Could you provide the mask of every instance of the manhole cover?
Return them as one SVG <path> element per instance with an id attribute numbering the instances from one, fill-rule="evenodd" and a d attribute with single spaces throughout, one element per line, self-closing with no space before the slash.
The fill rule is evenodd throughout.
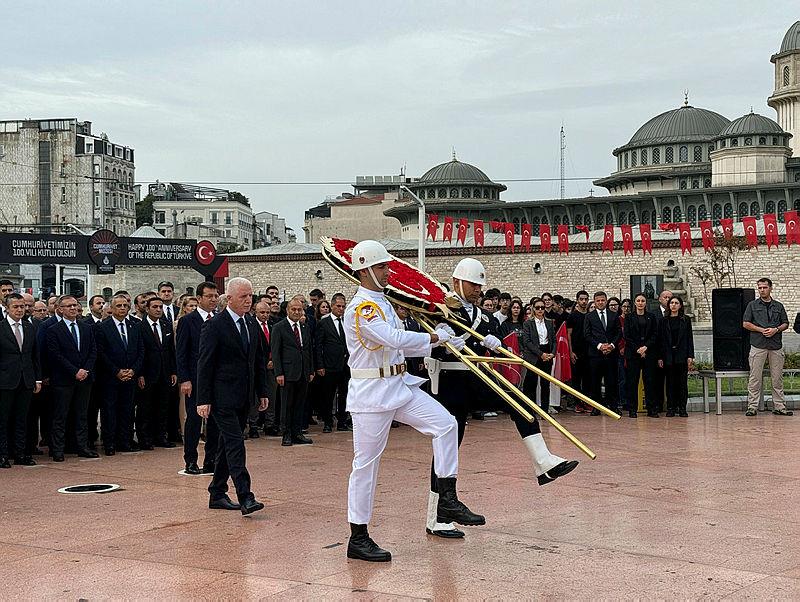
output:
<path id="1" fill-rule="evenodd" d="M 120 485 L 116 484 L 82 484 L 80 485 L 69 486 L 58 489 L 58 493 L 69 494 L 105 493 L 107 493 L 120 489 Z"/>

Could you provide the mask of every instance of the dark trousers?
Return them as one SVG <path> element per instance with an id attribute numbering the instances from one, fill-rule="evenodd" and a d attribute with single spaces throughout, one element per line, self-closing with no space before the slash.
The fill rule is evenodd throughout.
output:
<path id="1" fill-rule="evenodd" d="M 654 397 L 654 405 L 657 411 L 663 411 L 665 398 L 666 368 L 661 368 L 656 365 L 654 369 L 653 387 Z"/>
<path id="2" fill-rule="evenodd" d="M 618 406 L 618 356 L 615 352 L 606 356 L 590 358 L 591 390 L 591 396 L 593 400 L 599 403 L 603 403 L 609 409 L 616 410 Z M 602 402 L 602 384 L 605 384 L 605 400 Z"/>
<path id="3" fill-rule="evenodd" d="M 12 437 L 14 457 L 23 457 L 26 453 L 26 436 L 28 411 L 33 390 L 25 387 L 22 378 L 16 389 L 10 390 L 0 390 L 0 457 L 9 457 L 9 433 Z"/>
<path id="4" fill-rule="evenodd" d="M 32 395 L 31 401 L 28 412 L 26 442 L 26 451 L 28 455 L 32 454 L 38 446 L 40 439 L 44 441 L 46 445 L 50 446 L 50 424 L 51 426 L 52 393 L 51 388 L 43 386 L 39 393 Z"/>
<path id="5" fill-rule="evenodd" d="M 107 450 L 119 448 L 124 449 L 129 446 L 133 438 L 134 405 L 135 379 L 126 382 L 105 380 L 94 388 L 101 391 L 101 425 L 103 446 Z M 91 424 L 89 430 L 89 436 L 91 441 Z"/>
<path id="6" fill-rule="evenodd" d="M 196 397 L 192 395 L 185 398 L 186 418 L 184 429 L 184 463 L 198 463 L 198 449 L 203 420 L 197 413 Z M 206 438 L 204 448 L 204 466 L 212 465 L 216 460 L 220 438 L 218 428 L 212 415 L 206 420 Z"/>
<path id="7" fill-rule="evenodd" d="M 52 444 L 51 449 L 51 454 L 63 454 L 65 446 L 65 432 L 67 428 L 67 416 L 71 414 L 73 420 L 77 451 L 87 450 L 88 440 L 86 417 L 89 399 L 93 383 L 86 381 L 77 381 L 73 384 L 64 386 L 53 386 L 53 405 L 51 435 Z"/>
<path id="8" fill-rule="evenodd" d="M 179 408 L 180 404 L 180 396 L 179 387 L 167 384 L 165 394 L 166 405 L 165 406 L 167 412 L 165 429 L 167 440 L 178 443 L 181 439 L 181 429 Z"/>
<path id="9" fill-rule="evenodd" d="M 103 397 L 103 386 L 94 386 L 89 399 L 87 417 L 88 441 L 93 447 L 100 437 L 98 425 L 98 418 L 102 413 L 102 409 L 104 404 Z"/>
<path id="10" fill-rule="evenodd" d="M 276 429 L 281 425 L 281 400 L 280 389 L 277 384 L 273 369 L 267 369 L 267 382 L 269 405 L 267 409 L 264 413 L 264 429 L 266 430 L 275 428 Z"/>
<path id="11" fill-rule="evenodd" d="M 281 430 L 284 435 L 298 436 L 302 434 L 303 425 L 306 415 L 306 401 L 308 386 L 308 382 L 304 379 L 296 381 L 286 381 L 284 386 L 280 387 L 281 391 L 282 406 L 281 411 Z"/>
<path id="12" fill-rule="evenodd" d="M 545 411 L 549 411 L 550 382 L 532 371 L 527 371 L 523 385 L 523 391 L 525 395 L 535 402 L 536 396 L 537 384 L 540 388 L 540 407 Z M 535 364 L 536 367 L 550 375 L 553 364 L 552 360 L 544 362 L 539 359 Z M 544 353 L 550 353 L 549 346 Z"/>
<path id="13" fill-rule="evenodd" d="M 245 403 L 241 408 L 231 408 L 212 404 L 211 417 L 219 429 L 218 449 L 213 477 L 208 489 L 212 500 L 222 497 L 228 491 L 227 478 L 232 478 L 238 498 L 241 501 L 250 496 L 251 479 L 246 467 L 246 456 L 243 432 L 247 421 L 248 407 Z"/>
<path id="14" fill-rule="evenodd" d="M 320 417 L 326 426 L 332 426 L 334 413 L 336 417 L 337 426 L 344 426 L 347 422 L 346 404 L 348 385 L 350 377 L 349 369 L 345 368 L 344 370 L 338 371 L 330 371 L 326 370 L 325 376 L 321 378 L 321 394 Z"/>
<path id="15" fill-rule="evenodd" d="M 136 411 L 136 427 L 137 439 L 139 443 L 159 444 L 168 440 L 167 432 L 169 423 L 170 385 L 166 382 L 158 380 L 147 384 L 140 397 L 141 402 Z"/>
<path id="16" fill-rule="evenodd" d="M 685 412 L 688 400 L 688 363 L 675 363 L 664 367 L 666 386 L 667 407 L 668 411 L 679 412 Z"/>
<path id="17" fill-rule="evenodd" d="M 649 412 L 659 412 L 654 393 L 654 372 L 656 367 L 656 363 L 655 359 L 647 357 L 643 359 L 637 353 L 635 356 L 626 359 L 626 380 L 628 404 L 628 411 L 636 412 L 638 409 L 638 394 L 640 378 L 642 379 L 644 386 L 645 406 Z"/>

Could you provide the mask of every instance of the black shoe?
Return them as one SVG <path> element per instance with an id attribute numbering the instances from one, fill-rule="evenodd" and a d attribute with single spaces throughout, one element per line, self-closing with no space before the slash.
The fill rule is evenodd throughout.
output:
<path id="1" fill-rule="evenodd" d="M 752 408 L 748 408 L 746 412 L 745 411 L 745 416 L 751 417 L 757 415 L 757 411 L 756 410 Z"/>
<path id="2" fill-rule="evenodd" d="M 771 412 L 775 415 L 788 416 L 793 416 L 793 411 L 788 410 L 784 409 L 776 409 Z"/>
<path id="3" fill-rule="evenodd" d="M 363 560 L 370 562 L 384 562 L 391 561 L 391 553 L 379 547 L 370 537 L 367 530 L 367 525 L 357 525 L 351 523 L 351 535 L 348 543 L 347 558 Z"/>
<path id="4" fill-rule="evenodd" d="M 79 457 L 86 458 L 97 458 L 100 456 L 94 451 L 86 449 L 82 450 L 79 450 L 77 454 Z"/>
<path id="5" fill-rule="evenodd" d="M 143 451 L 150 451 L 154 450 L 154 446 L 148 442 L 144 442 L 139 445 L 139 449 Z"/>
<path id="6" fill-rule="evenodd" d="M 0 456 L 0 468 L 11 468 L 11 465 L 8 458 L 4 456 Z"/>
<path id="7" fill-rule="evenodd" d="M 539 476 L 537 478 L 539 485 L 543 485 L 553 481 L 557 478 L 567 474 L 576 468 L 579 463 L 578 461 L 568 460 L 558 464 L 553 468 Z"/>
<path id="8" fill-rule="evenodd" d="M 458 529 L 452 528 L 454 529 L 431 530 L 426 527 L 426 533 L 431 535 L 445 539 L 460 539 L 465 537 L 465 533 Z"/>
<path id="9" fill-rule="evenodd" d="M 129 446 L 129 451 L 134 452 L 136 452 L 141 451 L 141 447 L 138 442 L 132 440 Z"/>
<path id="10" fill-rule="evenodd" d="M 55 462 L 64 462 L 65 458 L 63 453 L 54 453 L 52 456 L 52 460 Z"/>
<path id="11" fill-rule="evenodd" d="M 485 419 L 483 415 L 483 412 L 472 412 L 471 416 L 473 420 L 483 421 Z"/>
<path id="12" fill-rule="evenodd" d="M 399 428 L 400 424 L 398 421 L 394 420 L 393 420 L 391 424 L 391 428 Z"/>
<path id="13" fill-rule="evenodd" d="M 597 416 L 601 415 L 601 413 L 600 411 L 596 409 L 592 409 L 591 413 L 589 414 L 592 416 Z"/>
<path id="14" fill-rule="evenodd" d="M 186 463 L 185 467 L 184 472 L 191 475 L 198 475 L 202 473 L 196 462 L 192 462 L 190 463 Z"/>
<path id="15" fill-rule="evenodd" d="M 246 499 L 240 502 L 241 507 L 240 507 L 242 515 L 245 516 L 252 513 L 264 509 L 264 504 L 260 502 L 259 503 L 251 493 Z"/>
<path id="16" fill-rule="evenodd" d="M 681 410 L 679 413 L 679 417 L 688 417 L 688 414 L 686 410 Z"/>
<path id="17" fill-rule="evenodd" d="M 326 424 L 324 427 L 322 432 L 325 433 L 331 433 L 332 431 L 332 426 Z M 339 430 L 341 430 L 340 428 Z"/>
<path id="18" fill-rule="evenodd" d="M 437 510 L 437 522 L 444 523 L 456 522 L 460 524 L 470 526 L 485 525 L 485 517 L 481 515 L 474 513 L 464 504 L 458 498 L 456 492 L 456 477 L 440 478 L 438 480 L 439 498 Z"/>
<path id="19" fill-rule="evenodd" d="M 675 416 L 675 412 L 671 410 L 668 410 L 665 415 L 665 417 L 673 417 Z M 656 416 L 657 418 L 657 415 Z"/>
<path id="20" fill-rule="evenodd" d="M 115 449 L 116 448 L 110 447 L 109 448 L 105 448 L 104 452 L 106 456 L 114 456 L 116 452 Z"/>
<path id="21" fill-rule="evenodd" d="M 291 435 L 283 435 L 282 442 L 281 446 L 292 446 L 293 444 L 293 439 Z"/>
<path id="22" fill-rule="evenodd" d="M 628 412 L 629 418 L 637 418 L 638 416 L 638 415 L 636 411 L 630 411 Z"/>
<path id="23" fill-rule="evenodd" d="M 655 411 L 648 411 L 647 413 L 647 417 L 652 418 L 660 418 L 659 413 Z"/>
<path id="24" fill-rule="evenodd" d="M 228 495 L 223 495 L 222 497 L 214 498 L 209 498 L 209 509 L 230 510 L 240 510 L 241 508 L 240 504 L 234 502 L 230 499 Z"/>
<path id="25" fill-rule="evenodd" d="M 201 474 L 214 474 L 215 470 L 215 464 L 213 463 L 204 463 L 201 470 Z"/>
<path id="26" fill-rule="evenodd" d="M 256 439 L 260 438 L 260 434 L 257 428 L 255 427 L 250 427 L 248 431 L 248 438 L 252 439 Z"/>
<path id="27" fill-rule="evenodd" d="M 168 448 L 174 448 L 176 447 L 175 443 L 172 442 L 167 440 L 163 440 L 155 443 L 156 448 L 157 447 Z"/>
<path id="28" fill-rule="evenodd" d="M 296 436 L 292 437 L 292 443 L 295 444 L 312 444 L 313 440 L 301 434 Z"/>
<path id="29" fill-rule="evenodd" d="M 337 431 L 352 432 L 352 426 L 345 424 L 344 424 L 340 426 L 337 426 Z"/>
<path id="30" fill-rule="evenodd" d="M 14 464 L 17 465 L 30 466 L 34 466 L 37 464 L 31 456 L 24 456 L 22 457 L 18 457 L 14 459 Z"/>
<path id="31" fill-rule="evenodd" d="M 272 437 L 280 437 L 281 433 L 278 428 L 274 427 L 268 427 L 270 428 L 265 428 L 264 431 L 265 436 Z"/>

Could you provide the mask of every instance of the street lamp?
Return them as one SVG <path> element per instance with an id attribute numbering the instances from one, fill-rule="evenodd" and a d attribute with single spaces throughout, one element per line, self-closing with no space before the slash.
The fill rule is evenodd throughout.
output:
<path id="1" fill-rule="evenodd" d="M 411 191 L 408 187 L 401 185 L 399 190 L 406 192 L 418 206 L 418 268 L 421 272 L 425 270 L 425 243 L 426 237 L 424 228 L 425 220 L 425 205 L 424 201 Z"/>

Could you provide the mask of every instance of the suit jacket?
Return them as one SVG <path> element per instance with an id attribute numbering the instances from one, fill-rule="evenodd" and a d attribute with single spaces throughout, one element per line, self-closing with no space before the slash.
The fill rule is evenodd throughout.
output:
<path id="1" fill-rule="evenodd" d="M 332 314 L 317 323 L 314 339 L 314 345 L 315 365 L 316 369 L 322 369 L 339 372 L 346 368 L 349 355 L 345 339 L 339 333 L 336 324 L 335 318 Z M 343 316 L 342 317 L 342 333 L 344 331 Z"/>
<path id="2" fill-rule="evenodd" d="M 667 365 L 686 363 L 689 357 L 694 358 L 694 348 L 692 328 L 690 319 L 684 315 L 680 320 L 676 338 L 673 340 L 672 332 L 670 326 L 670 319 L 663 317 L 659 324 L 659 335 L 661 343 L 661 351 L 660 358 L 664 359 L 664 364 Z"/>
<path id="3" fill-rule="evenodd" d="M 638 316 L 634 313 L 627 315 L 625 319 L 623 331 L 625 343 L 624 355 L 626 359 L 638 357 L 637 349 L 642 346 L 646 346 L 648 350 L 646 357 L 655 358 L 659 356 L 661 350 L 658 344 L 658 334 L 659 330 L 657 317 L 652 312 L 645 312 L 646 323 L 644 332 L 640 331 Z"/>
<path id="4" fill-rule="evenodd" d="M 302 345 L 302 350 L 297 344 L 294 333 L 287 318 L 276 324 L 271 331 L 271 348 L 273 365 L 275 376 L 284 376 L 287 381 L 299 381 L 303 378 L 307 379 L 314 371 L 312 356 L 312 345 L 309 326 L 299 323 Z"/>
<path id="5" fill-rule="evenodd" d="M 254 398 L 267 398 L 266 362 L 258 332 L 258 327 L 253 316 L 245 316 L 249 344 L 245 350 L 239 329 L 229 312 L 225 310 L 215 315 L 211 320 L 207 321 L 201 331 L 197 372 L 197 405 L 221 406 L 237 409 L 249 407 Z M 184 327 L 184 322 L 180 323 L 179 329 Z"/>
<path id="6" fill-rule="evenodd" d="M 542 352 L 540 345 L 538 332 L 535 319 L 530 319 L 525 322 L 523 326 L 522 334 L 520 338 L 520 343 L 523 359 L 531 363 L 535 363 L 540 360 Z M 555 354 L 556 340 L 555 321 L 545 318 L 545 325 L 547 332 L 548 340 L 550 344 L 550 349 L 549 353 Z"/>
<path id="7" fill-rule="evenodd" d="M 499 323 L 490 313 L 474 305 L 472 311 L 468 312 L 463 306 L 455 313 L 459 320 L 480 334 L 485 336 L 490 334 L 496 336 L 498 335 Z M 462 335 L 466 336 L 466 346 L 479 355 L 483 356 L 487 354 L 487 349 L 483 346 L 478 338 L 470 335 L 466 335 L 460 328 L 454 326 L 455 335 Z M 433 349 L 432 354 L 434 358 L 450 362 L 454 360 L 452 355 L 446 349 L 444 345 Z"/>
<path id="8" fill-rule="evenodd" d="M 135 377 L 139 376 L 142 370 L 144 355 L 144 348 L 139 324 L 135 324 L 131 320 L 125 319 L 125 329 L 128 343 L 126 348 L 123 344 L 116 321 L 112 318 L 98 323 L 94 326 L 98 355 L 98 378 L 104 381 L 116 383 L 121 382 L 117 378 L 117 373 L 123 369 L 133 369 Z"/>
<path id="9" fill-rule="evenodd" d="M 180 318 L 175 338 L 176 348 L 176 362 L 178 383 L 189 381 L 195 386 L 197 380 L 197 366 L 199 358 L 199 349 L 201 333 L 206 323 L 198 311 L 193 311 Z"/>
<path id="10" fill-rule="evenodd" d="M 103 320 L 96 320 L 96 318 L 90 312 L 90 314 L 84 317 L 79 319 L 79 321 L 84 322 L 90 325 L 100 324 Z"/>
<path id="11" fill-rule="evenodd" d="M 39 361 L 42 372 L 43 379 L 49 378 L 49 366 L 46 334 L 48 329 L 57 323 L 58 319 L 54 316 L 51 316 L 40 322 L 40 323 L 36 331 L 37 343 L 39 357 Z"/>
<path id="12" fill-rule="evenodd" d="M 170 384 L 170 376 L 176 374 L 175 344 L 174 335 L 171 324 L 166 320 L 160 320 L 159 324 L 161 331 L 161 341 L 155 334 L 149 321 L 144 320 L 135 327 L 139 329 L 143 341 L 144 357 L 141 373 L 145 380 L 146 387 L 159 382 L 163 384 Z"/>
<path id="13" fill-rule="evenodd" d="M 22 325 L 23 346 L 21 351 L 12 328 L 6 319 L 0 322 L 0 389 L 7 390 L 17 389 L 21 381 L 26 389 L 33 389 L 36 382 L 41 380 L 41 375 L 37 340 L 34 326 L 23 318 Z"/>
<path id="14" fill-rule="evenodd" d="M 97 353 L 93 327 L 81 322 L 76 322 L 80 340 L 80 352 L 76 347 L 73 337 L 63 319 L 46 330 L 47 350 L 47 360 L 50 373 L 50 381 L 53 386 L 69 386 L 77 383 L 75 376 L 79 369 L 84 369 L 88 371 L 89 375 L 86 382 L 93 382 Z"/>
<path id="15" fill-rule="evenodd" d="M 616 349 L 610 355 L 612 356 L 618 352 L 620 341 L 622 337 L 622 333 L 621 324 L 617 313 L 606 309 L 606 328 L 604 329 L 597 310 L 593 310 L 586 315 L 584 319 L 584 335 L 587 345 L 589 357 L 606 357 L 597 348 L 598 345 L 604 343 L 610 343 L 614 345 Z"/>

